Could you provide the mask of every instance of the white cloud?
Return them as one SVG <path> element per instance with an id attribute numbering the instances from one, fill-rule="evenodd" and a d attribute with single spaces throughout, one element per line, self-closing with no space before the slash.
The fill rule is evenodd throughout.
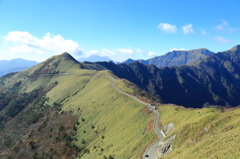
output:
<path id="1" fill-rule="evenodd" d="M 177 29 L 176 25 L 172 25 L 167 23 L 160 23 L 158 26 L 158 28 L 162 31 L 166 33 L 176 33 Z"/>
<path id="2" fill-rule="evenodd" d="M 221 31 L 236 31 L 240 29 L 236 28 L 232 28 L 226 20 L 221 20 L 221 24 L 218 25 L 214 28 Z"/>
<path id="3" fill-rule="evenodd" d="M 102 49 L 101 50 L 101 51 L 96 50 L 92 50 L 86 53 L 85 52 L 83 56 L 87 57 L 93 55 L 106 56 L 110 57 L 115 55 L 116 53 L 116 52 L 109 50 L 108 50 L 104 48 Z"/>
<path id="4" fill-rule="evenodd" d="M 217 30 L 226 30 L 227 28 L 228 26 L 229 28 L 229 25 L 227 21 L 225 20 L 221 20 L 221 24 L 220 24 L 217 26 L 216 27 Z"/>
<path id="5" fill-rule="evenodd" d="M 104 53 L 104 57 L 105 56 L 109 55 L 112 56 L 116 54 L 114 51 L 108 50 L 104 48 L 103 47 L 102 52 Z"/>
<path id="6" fill-rule="evenodd" d="M 208 33 L 203 29 L 202 28 L 202 34 L 204 35 Z"/>
<path id="7" fill-rule="evenodd" d="M 59 54 L 65 52 L 66 52 L 77 55 L 81 55 L 82 51 L 79 44 L 78 43 L 71 40 L 64 39 L 61 35 L 52 35 L 49 33 L 45 34 L 42 39 L 36 37 L 27 32 L 15 31 L 11 32 L 9 32 L 5 38 L 5 43 L 8 45 L 10 53 L 19 54 L 54 54 Z"/>
<path id="8" fill-rule="evenodd" d="M 179 49 L 173 48 L 175 49 L 171 49 L 170 52 L 175 51 L 185 51 L 185 49 Z"/>
<path id="9" fill-rule="evenodd" d="M 143 51 L 139 48 L 135 51 L 138 53 L 143 54 Z"/>
<path id="10" fill-rule="evenodd" d="M 102 53 L 100 51 L 96 50 L 92 50 L 90 51 L 86 54 L 91 55 L 97 55 L 101 56 Z"/>
<path id="11" fill-rule="evenodd" d="M 116 50 L 119 52 L 129 54 L 133 54 L 133 52 L 131 48 L 128 49 L 124 48 L 123 49 L 117 48 Z"/>
<path id="12" fill-rule="evenodd" d="M 150 57 L 156 55 L 156 53 L 154 52 L 149 51 L 148 53 L 148 57 L 149 55 Z"/>
<path id="13" fill-rule="evenodd" d="M 88 57 L 92 55 L 106 56 L 115 61 L 117 61 L 121 62 L 129 58 L 136 59 L 145 59 L 152 56 L 156 55 L 156 53 L 151 51 L 144 51 L 139 48 L 133 51 L 131 48 L 127 49 L 126 48 L 120 49 L 121 48 L 117 48 L 113 50 L 102 49 L 100 50 L 92 50 L 83 54 L 82 57 Z"/>
<path id="14" fill-rule="evenodd" d="M 232 42 L 228 39 L 223 38 L 225 37 L 215 37 L 214 40 L 219 43 L 229 43 Z"/>
<path id="15" fill-rule="evenodd" d="M 182 31 L 183 29 L 184 34 L 189 34 L 194 33 L 192 26 L 192 24 L 187 24 L 189 25 L 182 26 Z"/>

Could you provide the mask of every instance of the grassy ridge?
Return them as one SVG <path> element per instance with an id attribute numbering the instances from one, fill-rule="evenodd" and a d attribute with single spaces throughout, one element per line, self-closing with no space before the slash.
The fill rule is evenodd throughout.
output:
<path id="1" fill-rule="evenodd" d="M 61 109 L 64 111 L 72 111 L 74 115 L 79 116 L 79 121 L 80 125 L 77 126 L 77 132 L 75 144 L 80 147 L 87 147 L 85 153 L 81 158 L 102 158 L 105 156 L 109 157 L 111 155 L 116 157 L 114 158 L 139 158 L 143 153 L 145 147 L 154 139 L 155 135 L 152 130 L 145 135 L 142 135 L 147 126 L 149 117 L 142 114 L 139 110 L 145 105 L 143 105 L 128 97 L 116 91 L 114 87 L 113 87 L 109 78 L 97 75 L 93 75 L 97 72 L 90 70 L 83 70 L 76 72 L 79 74 L 71 75 L 40 76 L 37 80 L 33 81 L 32 85 L 28 85 L 28 91 L 41 86 L 56 82 L 58 83 L 47 95 L 50 99 L 47 104 L 51 105 L 55 102 L 60 102 L 65 106 Z M 104 74 L 108 72 L 100 72 Z"/>
<path id="2" fill-rule="evenodd" d="M 123 79 L 117 79 L 115 82 L 118 88 L 119 88 L 123 91 L 127 93 L 132 94 L 133 92 L 134 91 L 130 88 L 126 86 L 126 84 Z"/>
<path id="3" fill-rule="evenodd" d="M 74 61 L 68 60 L 72 58 L 65 54 L 62 55 L 53 57 L 33 67 L 4 79 L 1 79 L 0 86 L 2 90 L 6 90 L 11 87 L 15 82 L 21 82 L 20 90 L 16 93 L 30 92 L 35 89 L 47 88 L 54 84 L 54 87 L 45 95 L 49 100 L 44 103 L 45 104 L 51 106 L 59 103 L 64 106 L 61 108 L 59 113 L 64 112 L 70 112 L 79 117 L 78 121 L 75 125 L 76 135 L 73 142 L 80 148 L 86 149 L 80 154 L 81 158 L 89 159 L 90 158 L 95 158 L 114 157 L 115 159 L 130 158 L 140 158 L 144 152 L 147 145 L 151 143 L 156 136 L 152 130 L 143 135 L 144 132 L 150 119 L 150 115 L 145 115 L 139 110 L 144 106 L 133 99 L 116 91 L 111 82 L 111 79 L 96 74 L 100 73 L 106 75 L 111 75 L 108 71 L 98 71 L 80 69 L 81 65 Z M 67 74 L 60 74 L 62 73 L 69 73 Z"/>
<path id="4" fill-rule="evenodd" d="M 74 111 L 74 114 L 80 116 L 78 129 L 76 137 L 77 138 L 76 145 L 83 147 L 87 146 L 88 153 L 85 153 L 81 158 L 100 158 L 112 156 L 116 158 L 137 158 L 141 156 L 145 146 L 152 141 L 155 136 L 152 131 L 145 135 L 142 135 L 147 125 L 146 125 L 149 119 L 149 116 L 144 116 L 140 111 L 143 105 L 128 97 L 117 92 L 111 84 L 111 80 L 106 77 L 95 75 L 83 89 L 74 96 L 69 98 L 72 102 L 65 101 L 63 109 L 67 111 Z"/>
<path id="5" fill-rule="evenodd" d="M 209 108 L 192 110 L 183 110 L 178 108 L 180 107 L 168 106 L 168 105 L 160 107 L 161 119 L 161 123 L 166 124 L 173 122 L 175 125 L 176 129 L 167 136 L 177 133 L 177 137 L 174 141 L 173 146 L 173 151 L 164 158 L 186 158 L 190 159 L 201 158 L 219 158 L 234 159 L 240 157 L 240 149 L 239 145 L 240 141 L 240 109 L 223 113 L 219 112 L 219 110 L 213 108 Z"/>

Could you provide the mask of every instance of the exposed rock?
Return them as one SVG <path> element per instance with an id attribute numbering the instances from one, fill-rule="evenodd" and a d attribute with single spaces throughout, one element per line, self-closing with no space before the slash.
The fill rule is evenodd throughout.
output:
<path id="1" fill-rule="evenodd" d="M 172 143 L 176 136 L 176 134 L 174 134 L 174 135 L 170 137 L 164 141 L 160 142 L 159 146 L 157 148 L 157 152 L 159 157 L 162 158 L 172 151 Z"/>
<path id="2" fill-rule="evenodd" d="M 169 123 L 169 124 L 163 126 L 162 129 L 164 131 L 165 135 L 169 134 L 174 128 L 174 124 L 173 123 Z"/>

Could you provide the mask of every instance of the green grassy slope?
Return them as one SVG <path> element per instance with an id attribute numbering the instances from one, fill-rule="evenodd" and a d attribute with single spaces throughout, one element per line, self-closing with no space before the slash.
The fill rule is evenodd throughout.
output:
<path id="1" fill-rule="evenodd" d="M 110 79 L 104 76 L 94 75 L 93 77 L 85 76 L 86 77 L 76 76 L 71 80 L 66 81 L 62 83 L 60 82 L 58 86 L 51 90 L 47 95 L 51 99 L 57 101 L 61 99 L 65 96 L 70 96 L 62 102 L 64 106 L 63 111 L 72 111 L 74 115 L 80 116 L 78 129 L 76 137 L 78 141 L 74 141 L 76 145 L 82 147 L 87 147 L 89 154 L 85 153 L 81 158 L 102 158 L 105 156 L 109 157 L 111 155 L 116 157 L 114 158 L 136 158 L 141 156 L 145 146 L 151 142 L 155 136 L 152 131 L 145 135 L 142 135 L 147 125 L 146 125 L 150 117 L 142 114 L 140 110 L 144 105 L 140 104 L 134 100 L 116 91 L 112 85 Z M 81 87 L 81 82 L 85 83 L 84 88 Z M 68 91 L 70 87 L 71 91 Z M 63 92 L 63 96 L 60 92 Z"/>
<path id="2" fill-rule="evenodd" d="M 179 107 L 171 106 L 165 106 L 160 107 L 161 121 L 164 125 L 173 122 L 175 125 L 176 129 L 167 136 L 177 133 L 177 137 L 174 141 L 173 146 L 173 151 L 164 158 L 177 158 L 182 159 L 186 158 L 190 159 L 201 158 L 203 159 L 208 158 L 215 158 L 236 159 L 240 157 L 240 146 L 239 148 L 240 140 L 240 109 L 232 111 L 222 113 L 218 110 L 213 108 L 209 108 L 192 110 L 187 110 L 179 109 Z"/>
<path id="3" fill-rule="evenodd" d="M 147 134 L 143 135 L 144 132 L 150 119 L 150 115 L 145 115 L 139 110 L 145 106 L 128 97 L 116 91 L 111 83 L 111 79 L 97 74 L 110 74 L 107 71 L 99 72 L 91 70 L 80 69 L 82 65 L 71 59 L 68 54 L 61 54 L 63 55 L 53 57 L 25 71 L 16 74 L 8 78 L 2 79 L 0 82 L 0 87 L 2 91 L 6 90 L 11 87 L 14 83 L 21 81 L 21 87 L 18 93 L 29 92 L 35 89 L 43 88 L 47 88 L 55 82 L 55 86 L 45 95 L 50 100 L 45 102 L 45 105 L 54 105 L 54 103 L 59 103 L 63 105 L 62 112 L 71 112 L 80 119 L 78 119 L 80 124 L 75 125 L 77 132 L 75 136 L 74 144 L 81 148 L 85 148 L 82 153 L 79 154 L 79 157 L 88 159 L 91 158 L 95 158 L 114 157 L 115 159 L 130 158 L 140 158 L 145 150 L 146 146 L 152 142 L 156 136 L 153 131 L 149 131 Z M 69 73 L 67 74 L 60 74 L 62 73 Z"/>

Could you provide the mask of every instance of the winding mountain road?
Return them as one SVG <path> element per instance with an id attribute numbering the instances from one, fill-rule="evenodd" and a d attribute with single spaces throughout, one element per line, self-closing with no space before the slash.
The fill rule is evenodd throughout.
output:
<path id="1" fill-rule="evenodd" d="M 158 140 L 149 146 L 146 150 L 143 156 L 142 155 L 142 159 L 158 159 L 157 149 L 156 151 L 156 149 L 159 144 L 165 136 L 165 135 L 162 130 L 159 130 L 158 127 L 160 116 L 160 115 L 156 109 L 155 111 L 155 106 L 150 105 L 150 104 L 140 100 L 136 97 L 127 93 L 126 93 L 122 91 L 117 87 L 115 83 L 115 79 L 112 77 L 105 75 L 99 74 L 97 73 L 96 75 L 103 76 L 111 79 L 112 80 L 112 84 L 115 89 L 120 93 L 130 97 L 139 102 L 147 106 L 148 108 L 149 109 L 154 112 L 155 116 L 153 127 L 154 130 L 158 137 Z M 35 74 L 32 76 L 45 75 L 78 75 L 78 73 L 59 73 L 55 74 Z M 89 74 L 85 73 L 87 74 L 81 74 L 84 75 L 93 75 L 95 74 Z"/>
<path id="2" fill-rule="evenodd" d="M 111 79 L 112 80 L 112 84 L 113 86 L 118 92 L 128 96 L 132 98 L 140 103 L 141 103 L 147 106 L 150 110 L 154 112 L 155 116 L 153 127 L 154 130 L 158 137 L 158 140 L 149 146 L 146 150 L 142 158 L 143 159 L 158 159 L 157 149 L 156 151 L 156 149 L 159 144 L 165 136 L 165 135 L 161 129 L 160 131 L 158 127 L 160 116 L 160 115 L 156 109 L 155 111 L 155 106 L 153 106 L 148 103 L 144 102 L 140 100 L 136 97 L 127 93 L 126 93 L 122 91 L 117 87 L 115 83 L 115 79 L 112 77 L 106 75 L 96 74 L 97 75 L 106 77 Z"/>
<path id="3" fill-rule="evenodd" d="M 165 135 L 161 129 L 160 131 L 158 127 L 158 123 L 160 116 L 160 115 L 157 110 L 153 110 L 153 111 L 155 115 L 154 124 L 153 123 L 153 128 L 158 137 L 158 140 L 152 144 L 146 149 L 145 153 L 142 158 L 143 159 L 158 159 L 157 148 L 157 147 L 162 140 L 165 136 Z"/>

